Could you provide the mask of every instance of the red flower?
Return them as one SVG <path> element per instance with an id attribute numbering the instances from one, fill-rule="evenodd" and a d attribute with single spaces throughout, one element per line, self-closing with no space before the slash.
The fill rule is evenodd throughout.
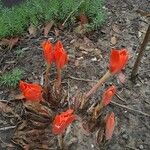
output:
<path id="1" fill-rule="evenodd" d="M 105 134 L 106 140 L 110 140 L 112 137 L 113 132 L 115 127 L 115 116 L 113 112 L 112 113 L 106 116 L 105 123 L 106 123 L 105 130 Z"/>
<path id="2" fill-rule="evenodd" d="M 116 87 L 114 86 L 110 86 L 104 93 L 102 99 L 101 104 L 102 102 L 102 106 L 106 106 L 110 103 L 113 96 L 115 95 L 116 91 Z"/>
<path id="3" fill-rule="evenodd" d="M 123 69 L 127 62 L 129 57 L 128 51 L 125 49 L 118 50 L 114 49 L 111 51 L 110 60 L 110 62 L 109 69 L 112 74 L 118 73 L 119 72 Z"/>
<path id="4" fill-rule="evenodd" d="M 76 115 L 73 114 L 73 110 L 72 109 L 68 109 L 66 112 L 62 112 L 60 115 L 56 115 L 56 116 L 53 122 L 52 129 L 52 133 L 55 134 L 62 134 L 69 125 L 76 119 Z"/>
<path id="5" fill-rule="evenodd" d="M 54 51 L 54 60 L 56 64 L 57 68 L 62 69 L 63 69 L 64 65 L 67 64 L 68 60 L 68 58 L 67 54 L 64 49 L 62 44 L 61 41 L 59 41 L 55 44 Z"/>
<path id="6" fill-rule="evenodd" d="M 26 99 L 26 100 L 33 101 L 37 102 L 38 100 L 38 102 L 42 100 L 42 87 L 39 85 L 35 83 L 30 84 L 22 81 L 20 81 L 19 86 L 20 89 L 22 93 Z"/>
<path id="7" fill-rule="evenodd" d="M 51 65 L 52 62 L 54 58 L 53 53 L 53 47 L 50 41 L 48 40 L 47 40 L 42 43 L 43 53 L 45 60 L 47 63 L 47 64 Z"/>

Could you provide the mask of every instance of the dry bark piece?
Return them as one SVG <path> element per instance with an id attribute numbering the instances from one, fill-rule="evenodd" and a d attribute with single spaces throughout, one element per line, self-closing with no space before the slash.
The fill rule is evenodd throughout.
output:
<path id="1" fill-rule="evenodd" d="M 13 111 L 13 109 L 5 103 L 0 102 L 0 112 L 8 113 L 12 113 Z"/>
<path id="2" fill-rule="evenodd" d="M 49 24 L 48 22 L 44 28 L 44 36 L 46 36 L 47 37 L 50 31 L 54 24 L 54 21 L 50 21 Z"/>

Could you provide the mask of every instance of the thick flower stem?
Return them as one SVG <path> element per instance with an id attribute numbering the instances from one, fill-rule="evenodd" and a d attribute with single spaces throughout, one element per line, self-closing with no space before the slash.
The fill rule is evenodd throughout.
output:
<path id="1" fill-rule="evenodd" d="M 49 78 L 49 74 L 51 66 L 52 65 L 47 64 L 46 69 L 45 77 L 45 81 L 44 88 L 46 95 L 48 94 L 48 90 Z"/>
<path id="2" fill-rule="evenodd" d="M 59 90 L 61 83 L 61 69 L 59 68 L 57 68 L 57 79 L 56 84 L 56 88 L 59 92 Z"/>
<path id="3" fill-rule="evenodd" d="M 85 96 L 86 100 L 88 98 L 97 91 L 100 86 L 109 78 L 110 78 L 111 74 L 109 70 L 104 74 L 104 75 L 98 82 L 98 83 L 91 88 L 91 90 L 86 93 Z"/>
<path id="4" fill-rule="evenodd" d="M 97 119 L 103 107 L 102 103 L 98 103 L 94 109 L 93 112 L 93 119 Z"/>
<path id="5" fill-rule="evenodd" d="M 59 147 L 61 150 L 63 150 L 63 145 L 64 147 L 63 140 L 63 134 L 61 134 L 57 136 Z"/>

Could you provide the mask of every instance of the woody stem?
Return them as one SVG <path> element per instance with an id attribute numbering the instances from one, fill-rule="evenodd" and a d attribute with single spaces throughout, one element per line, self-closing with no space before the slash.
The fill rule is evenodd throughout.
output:
<path id="1" fill-rule="evenodd" d="M 45 78 L 45 82 L 44 87 L 46 95 L 48 92 L 48 88 L 49 74 L 51 66 L 50 64 L 47 64 L 46 69 Z"/>
<path id="2" fill-rule="evenodd" d="M 97 119 L 100 113 L 100 112 L 103 107 L 102 103 L 101 102 L 97 104 L 93 111 L 93 118 L 96 119 Z"/>
<path id="3" fill-rule="evenodd" d="M 137 76 L 139 68 L 142 58 L 144 54 L 144 52 L 148 43 L 150 39 L 150 24 L 149 26 L 146 33 L 142 44 L 141 45 L 140 50 L 139 48 L 139 53 L 135 62 L 131 75 L 131 79 L 133 79 Z"/>
<path id="4" fill-rule="evenodd" d="M 109 70 L 103 75 L 103 76 L 97 83 L 97 84 L 92 87 L 91 90 L 86 93 L 85 96 L 86 100 L 88 98 L 97 91 L 100 86 L 109 78 L 110 78 L 111 74 Z"/>

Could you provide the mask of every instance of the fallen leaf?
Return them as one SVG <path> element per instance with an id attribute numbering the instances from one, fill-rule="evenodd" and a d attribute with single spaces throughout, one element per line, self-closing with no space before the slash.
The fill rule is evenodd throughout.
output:
<path id="1" fill-rule="evenodd" d="M 117 40 L 115 36 L 114 36 L 112 37 L 111 38 L 111 44 L 114 45 L 117 43 Z"/>
<path id="2" fill-rule="evenodd" d="M 17 37 L 15 38 L 5 39 L 5 38 L 0 41 L 0 45 L 3 46 L 9 46 L 7 47 L 11 50 L 14 46 L 16 46 L 19 40 L 19 38 Z"/>
<path id="3" fill-rule="evenodd" d="M 13 110 L 10 106 L 7 105 L 9 104 L 5 103 L 0 102 L 0 112 L 10 113 L 14 111 Z"/>
<path id="4" fill-rule="evenodd" d="M 126 80 L 126 77 L 124 73 L 122 72 L 121 71 L 118 75 L 118 78 L 121 83 L 124 84 Z"/>
<path id="5" fill-rule="evenodd" d="M 109 114 L 108 114 L 105 119 L 105 138 L 106 140 L 110 140 L 112 137 L 115 126 L 115 116 L 113 112 Z"/>
<path id="6" fill-rule="evenodd" d="M 28 29 L 29 33 L 31 36 L 36 37 L 37 31 L 36 27 L 32 25 L 30 25 Z"/>
<path id="7" fill-rule="evenodd" d="M 52 20 L 51 22 L 47 23 L 45 27 L 44 28 L 44 36 L 46 36 L 47 37 L 49 32 L 50 32 L 51 29 L 54 23 Z"/>

